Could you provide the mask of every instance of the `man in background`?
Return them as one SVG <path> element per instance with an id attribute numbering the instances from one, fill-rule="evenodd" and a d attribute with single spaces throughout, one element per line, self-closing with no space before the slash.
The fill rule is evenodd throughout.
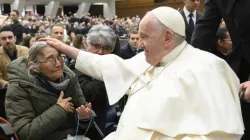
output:
<path id="1" fill-rule="evenodd" d="M 183 10 L 180 11 L 180 12 L 184 19 L 186 28 L 185 32 L 186 36 L 186 40 L 189 44 L 194 30 L 195 25 L 199 19 L 201 19 L 203 15 L 201 12 L 197 11 L 198 8 L 200 4 L 200 0 L 184 0 L 184 5 L 185 3 Z"/>
<path id="2" fill-rule="evenodd" d="M 23 27 L 19 21 L 18 22 L 19 18 L 19 11 L 15 10 L 12 10 L 10 14 L 11 18 L 13 22 L 13 24 L 11 26 L 13 32 L 16 37 L 16 44 L 19 45 L 23 40 Z"/>
<path id="3" fill-rule="evenodd" d="M 138 29 L 137 27 L 133 27 L 129 29 L 128 38 L 129 36 L 128 42 L 129 43 L 123 46 L 121 46 L 120 55 L 123 59 L 127 59 L 131 58 L 140 52 L 144 50 L 140 48 L 139 47 L 139 43 L 138 45 L 139 39 Z"/>
<path id="4" fill-rule="evenodd" d="M 2 45 L 0 48 L 0 88 L 6 88 L 8 83 L 8 79 L 6 66 L 12 61 L 16 59 L 21 56 L 27 55 L 28 53 L 28 48 L 23 46 L 19 46 L 15 44 L 16 40 L 16 38 L 14 35 L 13 31 L 12 31 L 10 26 L 3 26 L 0 30 L 0 44 Z"/>
<path id="5" fill-rule="evenodd" d="M 51 31 L 50 36 L 52 38 L 54 38 L 62 42 L 64 42 L 65 33 L 65 29 L 63 25 L 61 24 L 55 24 L 55 25 L 51 27 Z M 68 66 L 70 63 L 72 59 L 63 54 L 60 54 L 63 56 L 65 64 Z"/>

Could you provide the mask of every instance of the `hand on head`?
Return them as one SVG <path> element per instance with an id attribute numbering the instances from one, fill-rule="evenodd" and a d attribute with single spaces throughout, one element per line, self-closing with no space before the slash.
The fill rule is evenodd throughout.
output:
<path id="1" fill-rule="evenodd" d="M 240 86 L 240 91 L 245 90 L 244 100 L 247 100 L 245 101 L 250 102 L 250 81 L 249 81 L 242 83 Z"/>
<path id="2" fill-rule="evenodd" d="M 59 99 L 58 97 L 57 104 L 59 105 L 67 112 L 72 112 L 70 113 L 74 112 L 74 107 L 73 103 L 69 102 L 73 99 L 70 97 L 64 99 L 64 94 L 63 90 L 60 94 Z"/>
<path id="3" fill-rule="evenodd" d="M 38 40 L 41 41 L 46 41 L 48 45 L 52 46 L 53 47 L 58 51 L 63 54 L 64 54 L 73 59 L 76 60 L 77 57 L 79 52 L 80 52 L 80 50 L 74 47 L 70 47 L 66 44 L 62 42 L 61 41 L 54 38 L 42 38 Z"/>
<path id="4" fill-rule="evenodd" d="M 39 41 L 46 41 L 48 45 L 52 46 L 53 47 L 59 51 L 60 51 L 61 46 L 65 45 L 67 44 L 65 44 L 59 40 L 54 38 L 49 38 L 51 37 L 47 38 L 40 38 Z"/>

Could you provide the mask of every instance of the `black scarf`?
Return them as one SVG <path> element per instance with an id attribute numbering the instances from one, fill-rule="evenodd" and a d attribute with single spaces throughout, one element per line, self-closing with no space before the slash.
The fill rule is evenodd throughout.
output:
<path id="1" fill-rule="evenodd" d="M 13 55 L 7 50 L 5 50 L 5 52 L 9 57 L 11 60 L 12 61 L 16 59 L 17 59 L 17 49 L 15 45 L 15 51 L 14 49 Z"/>
<path id="2" fill-rule="evenodd" d="M 62 77 L 60 78 L 55 82 L 51 82 L 47 80 L 43 74 L 39 73 L 35 73 L 36 80 L 40 86 L 41 85 L 44 88 L 53 93 L 59 96 L 61 92 L 61 91 L 65 91 L 67 89 L 70 79 L 68 78 L 68 74 L 64 72 Z"/>

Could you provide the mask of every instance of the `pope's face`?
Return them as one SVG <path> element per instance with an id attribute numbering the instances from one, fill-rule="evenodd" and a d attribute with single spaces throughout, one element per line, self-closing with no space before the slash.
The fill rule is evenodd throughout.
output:
<path id="1" fill-rule="evenodd" d="M 144 53 L 146 57 L 146 61 L 153 66 L 158 64 L 161 60 L 164 55 L 163 55 L 165 52 L 164 46 L 164 42 L 165 36 L 163 31 L 159 30 L 159 27 L 156 27 L 153 22 L 152 24 L 152 19 L 155 18 L 153 14 L 152 13 L 148 13 L 142 20 L 139 26 L 139 48 L 143 48 L 145 50 Z"/>

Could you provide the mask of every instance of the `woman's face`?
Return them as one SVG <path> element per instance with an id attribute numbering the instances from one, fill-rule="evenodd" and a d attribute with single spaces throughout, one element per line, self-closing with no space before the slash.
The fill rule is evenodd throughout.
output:
<path id="1" fill-rule="evenodd" d="M 30 40 L 29 45 L 30 48 L 34 43 L 35 45 L 36 40 L 33 36 Z"/>
<path id="2" fill-rule="evenodd" d="M 63 70 L 64 60 L 61 55 L 57 50 L 50 46 L 45 46 L 47 47 L 43 48 L 40 57 L 40 63 L 39 72 L 43 74 L 47 79 L 47 80 L 51 81 L 55 81 L 62 77 L 63 75 Z"/>

